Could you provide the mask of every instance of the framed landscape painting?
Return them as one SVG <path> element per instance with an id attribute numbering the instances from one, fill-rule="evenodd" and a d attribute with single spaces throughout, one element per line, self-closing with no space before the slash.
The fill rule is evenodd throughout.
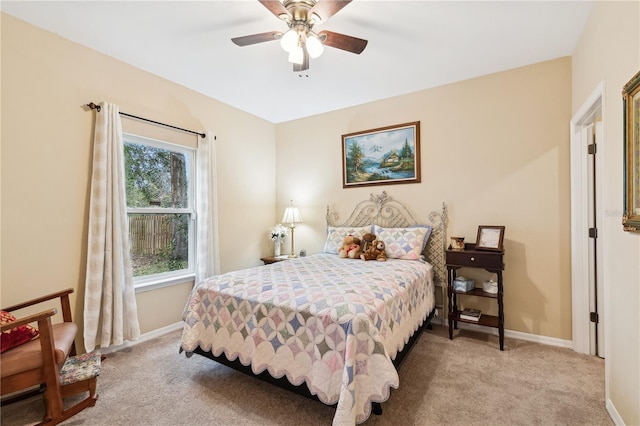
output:
<path id="1" fill-rule="evenodd" d="M 625 152 L 624 175 L 625 173 L 624 206 L 624 214 L 622 223 L 624 231 L 640 232 L 640 71 L 624 86 L 622 93 L 624 109 L 624 130 Z"/>
<path id="2" fill-rule="evenodd" d="M 342 135 L 342 154 L 343 188 L 372 185 L 379 185 L 409 183 L 420 183 L 420 122 L 411 122 L 402 124 Z"/>

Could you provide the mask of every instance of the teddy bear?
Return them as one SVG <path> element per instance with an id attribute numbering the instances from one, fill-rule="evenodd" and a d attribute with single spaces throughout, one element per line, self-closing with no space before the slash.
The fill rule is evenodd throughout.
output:
<path id="1" fill-rule="evenodd" d="M 361 247 L 361 242 L 360 238 L 352 235 L 347 235 L 343 240 L 342 245 L 339 250 L 338 254 L 340 258 L 349 258 L 353 259 L 355 258 L 359 258 L 362 252 Z"/>
<path id="2" fill-rule="evenodd" d="M 369 260 L 386 261 L 387 257 L 386 258 L 385 243 L 381 240 L 375 239 L 369 246 L 367 250 L 360 255 L 361 259 L 366 261 Z"/>
<path id="3" fill-rule="evenodd" d="M 366 233 L 362 236 L 361 241 L 361 249 L 362 253 L 366 252 L 366 251 L 372 242 L 376 239 L 376 235 L 372 233 Z"/>

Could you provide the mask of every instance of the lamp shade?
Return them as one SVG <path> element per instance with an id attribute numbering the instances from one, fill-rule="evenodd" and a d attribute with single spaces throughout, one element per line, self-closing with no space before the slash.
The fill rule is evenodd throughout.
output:
<path id="1" fill-rule="evenodd" d="M 283 223 L 297 223 L 302 222 L 301 214 L 300 213 L 298 208 L 294 207 L 287 207 L 285 210 L 282 220 Z"/>

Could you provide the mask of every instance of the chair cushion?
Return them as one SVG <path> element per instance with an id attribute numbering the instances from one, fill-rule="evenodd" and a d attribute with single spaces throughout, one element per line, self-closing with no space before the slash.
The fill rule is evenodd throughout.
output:
<path id="1" fill-rule="evenodd" d="M 62 386 L 94 378 L 100 375 L 101 367 L 101 355 L 100 351 L 94 351 L 80 355 L 68 357 L 63 366 L 60 373 L 60 382 Z"/>
<path id="2" fill-rule="evenodd" d="M 26 325 L 22 325 L 1 333 L 0 350 L 0 354 L 10 349 L 23 344 L 38 336 L 39 333 L 37 329 L 27 324 Z M 13 315 L 6 311 L 0 311 L 0 322 L 2 326 L 16 321 L 16 317 Z"/>
<path id="3" fill-rule="evenodd" d="M 24 344 L 7 351 L 0 358 L 0 377 L 6 377 L 14 374 L 42 367 L 43 361 L 41 351 L 40 339 L 34 339 Z M 68 321 L 63 323 L 53 324 L 53 330 L 55 353 L 55 362 L 61 367 L 65 361 L 68 355 L 75 338 L 77 331 L 77 325 Z"/>

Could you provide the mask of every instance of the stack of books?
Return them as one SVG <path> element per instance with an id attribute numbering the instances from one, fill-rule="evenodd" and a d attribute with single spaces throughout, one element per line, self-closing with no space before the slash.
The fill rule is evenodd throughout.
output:
<path id="1" fill-rule="evenodd" d="M 471 321 L 475 321 L 475 322 L 479 321 L 481 315 L 481 311 L 477 309 L 467 308 L 464 309 L 464 310 L 460 312 L 460 319 L 465 320 Z"/>

